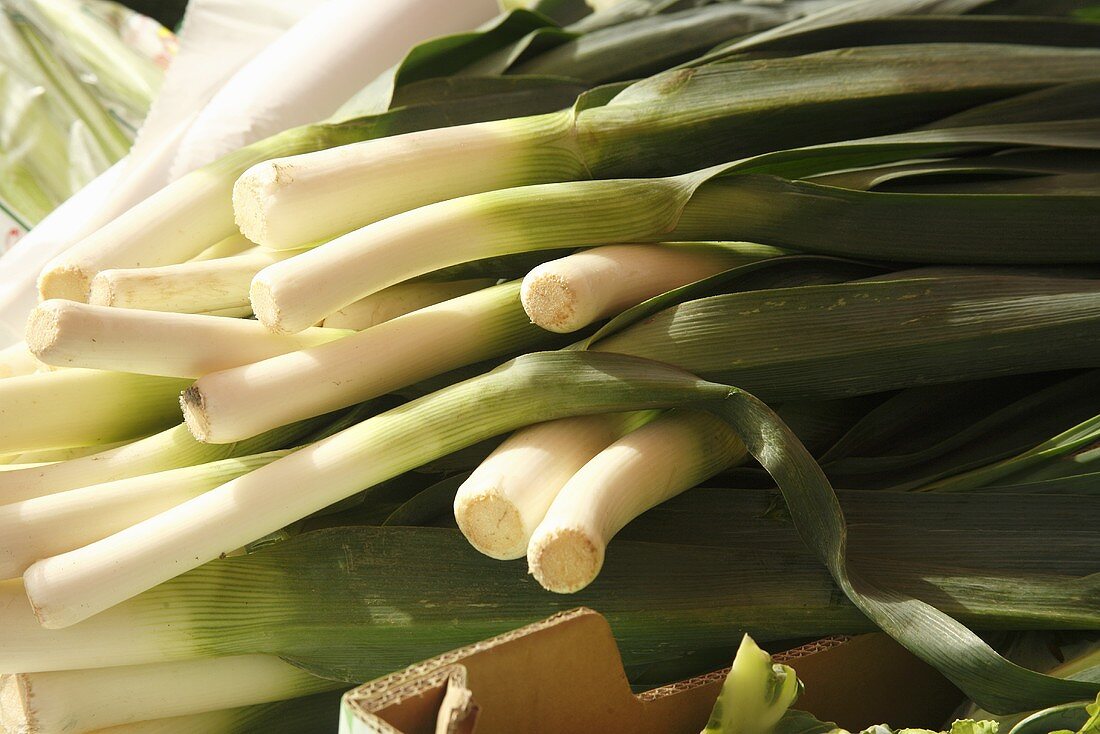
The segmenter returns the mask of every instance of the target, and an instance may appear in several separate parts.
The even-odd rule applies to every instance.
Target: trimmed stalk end
[[[52,559],[42,559],[32,564],[23,574],[23,585],[32,610],[42,627],[48,629],[61,629],[72,625],[83,620],[95,612],[88,613],[80,609],[70,609],[62,605],[51,605],[42,599],[40,593],[40,587],[45,587],[41,590],[48,596],[52,588],[48,579],[47,563]]]
[[[113,280],[111,276],[111,270],[99,272],[92,280],[89,288],[88,303],[95,305],[108,306],[112,306],[115,304],[116,296]]]
[[[272,285],[263,278],[262,270],[251,282],[249,297],[254,315],[267,329],[275,333],[285,335],[294,334],[294,330],[286,328],[282,318],[282,314],[272,289]]]
[[[577,314],[577,295],[566,280],[556,273],[540,272],[540,268],[535,268],[525,277],[521,286],[521,303],[526,313],[533,323],[546,330],[558,333],[568,333],[584,326]]]
[[[520,512],[513,502],[494,488],[475,493],[462,493],[456,497],[454,509],[457,524],[470,543],[481,553],[499,560],[511,560],[521,558],[526,554],[528,537],[525,531]]]
[[[81,302],[86,302],[92,273],[88,273],[78,266],[70,265],[49,266],[40,274],[38,281],[38,288],[40,299],[45,300],[56,298],[71,300]]]
[[[200,388],[194,385],[181,393],[180,404],[186,426],[197,441],[209,444],[211,436],[209,418],[206,411],[205,398]]]
[[[602,567],[604,556],[604,545],[579,528],[559,528],[547,533],[535,535],[527,551],[529,570],[542,587],[552,592],[564,594],[575,593],[589,585],[597,576]]]
[[[68,302],[59,300],[50,300],[42,302],[32,310],[26,325],[25,338],[28,350],[37,358],[44,361],[48,360],[51,350],[56,346],[60,336],[62,316]]]
[[[35,719],[31,705],[32,694],[29,677],[23,674],[7,674],[0,677],[0,730],[12,734],[36,734],[40,729]]]
[[[280,187],[293,181],[288,166],[275,160],[270,160],[255,165],[248,169],[238,178],[233,187],[232,198],[235,221],[242,234],[251,241],[261,245],[268,244],[269,235],[267,223],[266,208],[268,201]]]

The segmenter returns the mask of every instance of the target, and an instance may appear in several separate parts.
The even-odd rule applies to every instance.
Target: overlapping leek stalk
[[[91,281],[88,302],[96,305],[187,313],[199,313],[230,309],[250,308],[248,297],[249,284],[256,273],[271,264],[296,254],[294,251],[276,252],[255,248],[250,252],[157,267],[110,269],[99,272]]]
[[[295,421],[358,403],[457,368],[546,344],[548,334],[530,323],[519,302],[520,283],[511,282],[455,298],[391,320],[334,342],[203,376],[185,391],[181,400],[186,423],[199,440],[216,444],[238,441]]]
[[[351,330],[315,327],[293,336],[274,335],[254,321],[222,317],[105,307],[55,299],[40,304],[30,315],[27,330],[28,349],[43,363],[59,367],[80,367],[169,377],[194,378],[338,340],[355,333]]]
[[[317,418],[277,428],[253,439],[232,444],[207,444],[195,440],[183,423],[156,434],[94,455],[41,466],[33,466],[0,473],[0,503],[10,503],[76,488],[231,458],[245,456],[291,445],[324,425],[324,418]]]
[[[745,243],[711,244],[676,243],[657,246],[638,245],[610,246],[595,248],[544,263],[533,269],[523,280],[521,297],[525,311],[534,323],[548,330],[564,333],[573,332],[601,319],[618,313],[647,299],[730,268],[782,254],[782,250]]]
[[[172,662],[82,670],[9,674],[0,678],[0,722],[7,730],[27,734],[48,734],[61,731],[84,734],[115,726],[151,719],[182,716],[289,699],[343,687],[347,685],[314,676],[273,656],[244,655]]]
[[[72,369],[0,379],[0,445],[10,452],[25,452],[59,448],[88,446],[139,438],[163,429],[179,419],[174,404],[176,397],[187,383],[178,379],[83,369]]]
[[[433,281],[414,282],[396,285],[360,300],[328,316],[323,323],[324,327],[361,330],[426,307],[492,286],[497,282],[490,278],[474,278],[462,280],[433,282]],[[244,301],[247,305],[248,283],[242,290]]]
[[[0,505],[0,578],[18,577],[37,559],[66,552],[101,539],[184,502],[224,483],[288,454],[290,449],[282,449],[95,484]]]

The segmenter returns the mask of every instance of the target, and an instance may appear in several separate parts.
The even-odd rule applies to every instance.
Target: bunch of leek
[[[707,4],[687,14],[598,12],[567,25],[520,10],[475,33],[425,45],[353,101],[340,119],[275,135],[182,179],[95,233],[45,270],[26,341],[2,362],[16,377],[0,380],[0,526],[3,587],[0,672],[33,674],[276,654],[317,677],[353,683],[583,602],[608,615],[631,667],[684,659],[692,650],[733,647],[746,630],[764,639],[883,628],[993,711],[1024,710],[1095,695],[1096,684],[1041,675],[1012,665],[969,629],[1096,629],[1095,532],[1077,520],[1094,504],[1087,471],[1097,433],[1100,330],[1093,233],[1100,224],[1100,31],[1072,17],[943,16],[997,3],[859,0],[853,3]],[[526,558],[534,577],[474,553],[462,537],[493,558]],[[292,687],[224,704],[238,706],[306,692]],[[924,491],[837,494],[832,485]],[[431,481],[441,465],[474,470]],[[181,710],[148,708],[146,718],[172,717]],[[745,518],[786,517],[766,527]],[[935,544],[916,530],[937,527]]]

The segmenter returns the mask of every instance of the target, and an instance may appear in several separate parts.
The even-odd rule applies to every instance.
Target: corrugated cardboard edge
[[[638,694],[638,698],[643,701],[651,701],[724,681],[731,668],[727,667],[713,672],[646,691]],[[774,662],[785,663],[841,646],[851,639],[849,636],[834,636],[825,638],[773,655]]]
[[[399,704],[411,698],[417,697],[432,689],[443,685],[456,669],[461,669],[458,663],[476,653],[480,653],[575,618],[597,613],[590,609],[582,607],[556,614],[543,620],[491,638],[445,653],[359,687],[344,695],[345,705],[365,716],[376,710]],[[401,734],[392,728],[378,730],[381,732]]]

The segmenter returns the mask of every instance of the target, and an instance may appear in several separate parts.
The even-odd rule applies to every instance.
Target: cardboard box
[[[516,734],[529,733],[580,734],[585,732],[647,734],[697,734],[705,725],[727,669],[636,695],[631,691],[607,620],[592,610],[579,608],[498,637],[441,655],[350,691],[343,698],[340,734]],[[776,655],[775,659],[795,667],[807,690],[795,706],[854,731],[876,723],[940,729],[962,695],[940,675],[883,634],[829,638]]]

